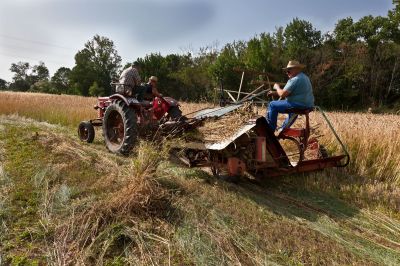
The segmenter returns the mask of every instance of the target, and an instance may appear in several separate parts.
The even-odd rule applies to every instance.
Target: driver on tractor
[[[288,109],[296,108],[297,109],[309,109],[314,107],[314,99],[311,81],[308,76],[301,71],[305,68],[305,65],[301,64],[297,61],[289,61],[287,67],[282,69],[286,71],[289,79],[283,90],[278,84],[274,84],[275,91],[270,91],[267,96],[278,96],[281,98],[287,98],[284,100],[274,100],[269,103],[268,111],[266,115],[266,119],[271,129],[275,131],[277,127],[277,123],[278,113],[286,113]],[[294,114],[290,112],[281,128],[290,127],[289,120],[292,124],[291,118]]]
[[[136,96],[139,101],[148,100],[152,101],[154,97],[162,97],[162,95],[158,92],[157,88],[158,78],[155,76],[151,76],[146,84],[143,85],[138,88]]]
[[[119,83],[116,88],[116,92],[123,95],[128,96],[133,96],[135,91],[140,87],[141,82],[141,78],[139,74],[140,66],[139,64],[136,60],[131,66],[123,70],[121,74],[119,79]]]

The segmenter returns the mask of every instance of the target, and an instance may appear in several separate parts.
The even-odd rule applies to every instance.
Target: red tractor
[[[78,134],[80,139],[85,142],[89,143],[93,142],[95,135],[94,126],[102,126],[104,139],[107,147],[111,152],[126,155],[131,151],[139,136],[148,135],[149,132],[154,133],[158,131],[162,126],[180,123],[185,120],[179,107],[179,103],[174,99],[169,97],[156,97],[151,101],[139,101],[134,97],[126,97],[120,94],[114,94],[108,97],[99,97],[98,102],[94,107],[98,112],[98,118],[87,121],[82,121],[78,127]]]

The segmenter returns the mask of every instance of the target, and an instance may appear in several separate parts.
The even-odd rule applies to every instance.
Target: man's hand
[[[276,83],[275,83],[273,87],[275,90],[281,89],[280,85]]]
[[[278,95],[277,91],[268,91],[267,96],[270,97],[274,97],[278,96]]]
[[[281,88],[279,84],[275,83],[273,87],[276,91],[274,91],[274,96],[278,96],[280,98],[285,98],[291,93],[288,90],[284,89]]]

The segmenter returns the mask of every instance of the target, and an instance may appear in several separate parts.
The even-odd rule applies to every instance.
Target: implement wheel
[[[227,169],[220,163],[221,157],[221,155],[217,153],[211,152],[209,155],[209,161],[211,162],[211,166],[210,166],[213,176],[217,178],[218,179],[228,182],[234,183],[238,183],[240,181],[240,177],[236,175],[234,176],[230,176]]]
[[[236,175],[232,176],[230,176],[226,170],[213,165],[212,167],[211,165],[211,171],[214,177],[215,177],[218,179],[228,182],[237,184],[240,181],[240,177]]]
[[[81,141],[89,143],[92,143],[94,139],[95,135],[95,131],[93,125],[88,121],[81,121],[78,127],[78,135]]]
[[[103,130],[106,146],[110,151],[114,153],[118,153],[122,155],[128,155],[134,146],[136,142],[137,138],[137,122],[136,115],[133,109],[129,108],[123,101],[115,101],[110,105],[108,106],[105,112],[103,122]]]

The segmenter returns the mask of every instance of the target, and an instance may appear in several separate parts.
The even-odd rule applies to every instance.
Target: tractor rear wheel
[[[93,125],[88,121],[81,121],[78,127],[78,135],[81,141],[89,143],[92,143],[94,139],[95,135],[95,131]]]
[[[106,146],[110,151],[114,153],[118,153],[124,155],[128,155],[131,150],[134,146],[136,142],[137,138],[137,122],[136,115],[133,109],[129,108],[123,101],[115,101],[108,106],[105,112],[103,120],[103,132]]]

